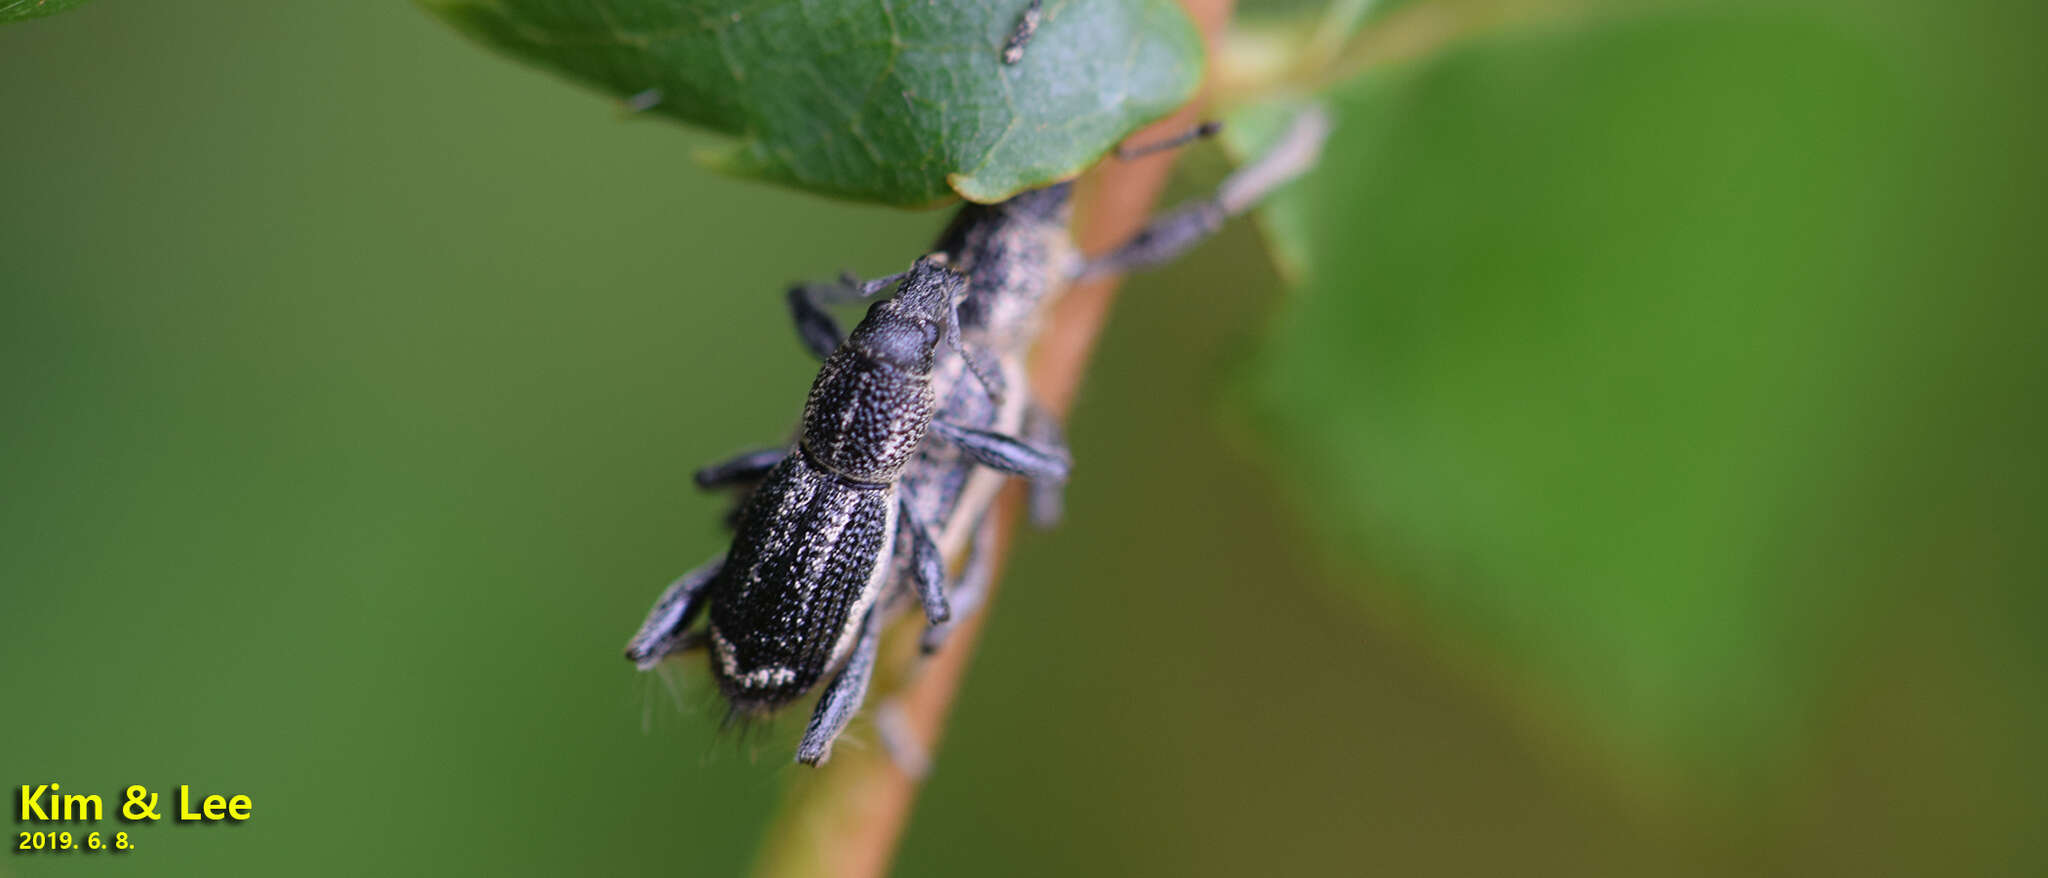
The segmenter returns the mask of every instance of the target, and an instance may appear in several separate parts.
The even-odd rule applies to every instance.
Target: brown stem
[[[827,765],[797,777],[765,838],[755,872],[763,878],[809,878],[814,875],[877,878],[885,873],[914,801],[918,784],[877,747],[862,749],[843,747]],[[1055,304],[1031,364],[1031,380],[1042,402],[1063,416],[1070,410],[1114,295],[1118,280],[1110,278],[1077,285]],[[1085,182],[1076,229],[1085,252],[1102,252],[1141,228],[1169,174],[1174,153],[1167,152],[1132,161],[1108,161]],[[961,623],[943,649],[895,692],[909,733],[936,753],[946,718],[987,616],[986,610]],[[1214,56],[1233,0],[1182,0]],[[998,504],[995,559],[997,583],[1020,512],[1020,493],[1014,484]],[[1184,131],[1200,119],[1200,100],[1134,137],[1140,143]],[[899,649],[885,664],[899,669],[909,664]],[[915,637],[895,637],[892,645],[913,648]],[[878,691],[889,691],[890,680],[878,680]]]

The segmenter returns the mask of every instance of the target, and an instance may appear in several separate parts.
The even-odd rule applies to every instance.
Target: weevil
[[[1023,360],[1036,337],[1042,308],[1072,281],[1142,268],[1169,260],[1199,242],[1271,190],[1312,166],[1328,126],[1320,113],[1302,115],[1277,147],[1225,180],[1216,193],[1158,218],[1121,247],[1090,260],[1071,239],[1071,183],[1030,191],[995,205],[967,205],[949,223],[936,248],[949,264],[965,272],[965,291],[956,313],[960,344],[934,350],[927,383],[937,415],[931,426],[946,441],[921,443],[900,472],[898,517],[915,523],[910,533],[926,533],[945,557],[967,552],[958,584],[946,594],[942,560],[934,573],[929,553],[909,568],[909,578],[924,600],[929,622],[923,647],[936,650],[948,630],[948,619],[972,613],[985,593],[990,571],[988,509],[1006,474],[1022,474],[1033,481],[1032,516],[1043,525],[1056,518],[1067,457],[1055,418],[1032,403]],[[800,761],[819,762],[862,700],[886,604],[870,604],[840,676],[820,703],[798,753]],[[702,645],[708,634],[690,629],[694,596],[708,589],[723,566],[723,556],[678,580],[658,602],[627,652],[645,670],[669,654]],[[847,276],[835,284],[794,286],[788,296],[799,337],[807,348],[828,361],[843,355],[855,338],[842,341],[825,303],[869,297],[894,277],[865,282]],[[772,447],[700,469],[696,480],[704,488],[762,480],[752,496],[782,490],[773,473],[793,452]],[[1118,151],[1124,158],[1174,146],[1215,131],[1211,123],[1153,147]],[[749,499],[735,518],[743,535],[757,500]],[[849,633],[851,616],[835,615],[827,624]],[[886,597],[887,583],[867,583],[863,587]],[[946,613],[933,615],[934,601],[943,602]],[[885,563],[870,574],[888,575]],[[915,742],[893,742],[898,751]]]
[[[933,625],[949,619],[943,559],[919,511],[903,500],[896,481],[934,424],[933,370],[942,341],[975,372],[975,355],[962,347],[956,305],[967,281],[948,266],[944,253],[921,258],[907,273],[861,285],[868,296],[901,279],[898,295],[875,304],[854,331],[828,355],[807,397],[799,439],[778,457],[756,453],[708,469],[732,477],[761,479],[739,510],[733,542],[725,554],[676,580],[661,596],[625,653],[645,669],[669,653],[707,645],[713,679],[736,714],[765,714],[798,698],[832,674],[798,748],[798,761],[819,764],[863,700],[873,666],[886,604],[899,584],[914,589]],[[944,435],[980,459],[1047,479],[1065,478],[1065,460],[1014,438],[947,424]],[[700,612],[710,617],[703,629],[691,630]]]

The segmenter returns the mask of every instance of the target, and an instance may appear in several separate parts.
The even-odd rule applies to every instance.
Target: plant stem
[[[916,797],[918,780],[903,772],[880,747],[862,749],[843,747],[824,767],[799,773],[767,833],[754,870],[762,878],[808,878],[815,875],[878,878],[886,872]],[[1074,286],[1053,306],[1031,364],[1032,383],[1041,402],[1064,417],[1071,408],[1114,295],[1118,279],[1108,278]],[[1102,252],[1142,227],[1171,169],[1172,151],[1132,161],[1108,161],[1084,183],[1077,219],[1077,234],[1085,252]],[[944,648],[893,691],[910,734],[936,755],[944,724],[990,608],[986,607],[955,629]],[[1012,485],[993,510],[998,521],[991,603],[1020,513],[1020,486]],[[1233,0],[1183,0],[1214,56]],[[1135,143],[1180,133],[1200,121],[1200,100],[1133,137]],[[884,667],[901,669],[911,663],[915,637],[895,637]],[[876,690],[889,693],[892,681],[884,678]]]

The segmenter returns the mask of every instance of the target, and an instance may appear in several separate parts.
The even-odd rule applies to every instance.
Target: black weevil
[[[734,541],[726,554],[678,579],[660,598],[625,653],[645,668],[671,652],[708,644],[713,677],[735,713],[765,714],[805,694],[829,674],[837,673],[820,698],[797,754],[800,762],[821,763],[865,696],[892,585],[900,581],[914,587],[933,625],[949,618],[943,560],[926,524],[898,491],[898,476],[929,435],[936,405],[930,381],[941,341],[960,349],[956,304],[967,283],[939,253],[921,259],[902,277],[899,295],[873,305],[865,318],[826,360],[810,391],[799,440],[775,460],[739,510]],[[1047,479],[1064,479],[1066,459],[1007,436],[968,427],[947,427],[945,437],[978,459]],[[690,630],[695,618],[708,607],[709,622],[702,630]],[[871,295],[897,278],[861,285]],[[768,463],[765,455],[749,455],[747,468]]]

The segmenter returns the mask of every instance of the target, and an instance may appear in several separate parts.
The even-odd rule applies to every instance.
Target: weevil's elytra
[[[762,713],[804,694],[852,650],[852,634],[875,601],[892,570],[896,499],[892,486],[849,483],[817,467],[800,447],[771,470],[754,495],[765,501],[746,504],[724,572],[709,589],[712,672],[724,696],[739,710]]]

